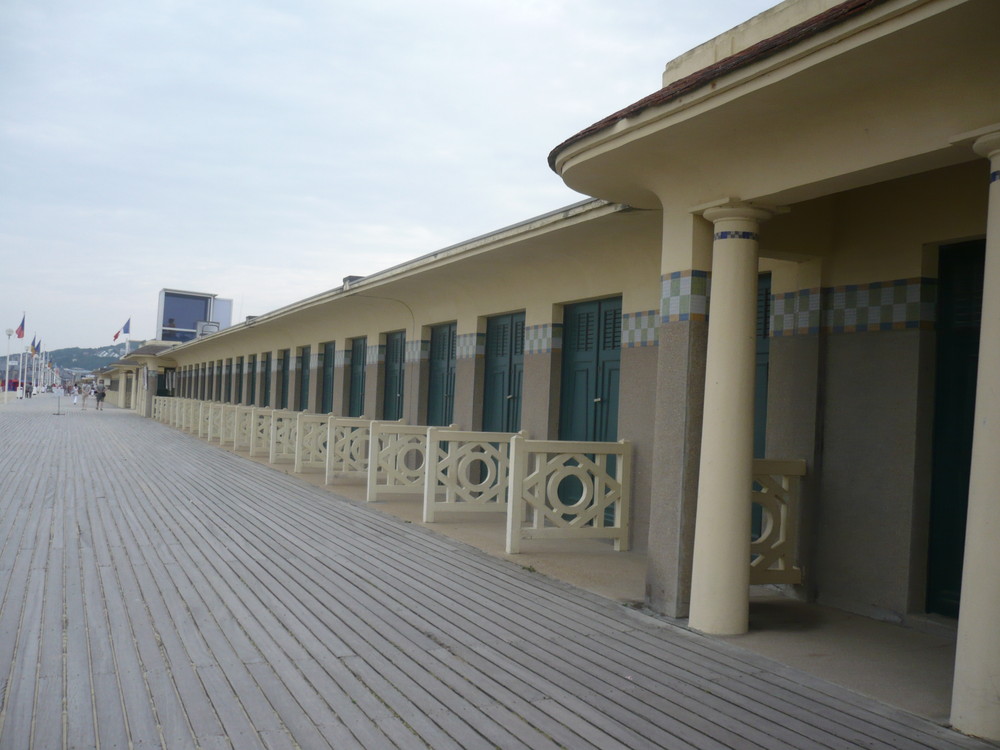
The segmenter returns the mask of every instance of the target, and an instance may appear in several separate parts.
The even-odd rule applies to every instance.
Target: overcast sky
[[[158,290],[162,287],[214,293],[233,300],[234,322],[333,288],[347,275],[364,275],[581,200],[547,166],[548,151],[584,127],[658,89],[664,63],[773,5],[776,0],[378,0],[349,4],[332,0],[2,0],[0,15],[0,333],[27,314],[26,341],[37,335],[48,349],[103,346],[130,317],[133,340],[154,337]]]

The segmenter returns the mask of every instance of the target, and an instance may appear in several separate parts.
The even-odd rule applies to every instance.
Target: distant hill
[[[100,368],[123,358],[125,354],[125,342],[111,346],[98,348],[80,348],[74,347],[51,351],[50,358],[55,365],[65,369],[80,370],[89,372]],[[145,342],[131,342],[130,351],[134,351]]]

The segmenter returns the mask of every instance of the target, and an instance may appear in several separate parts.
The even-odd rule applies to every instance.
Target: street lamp
[[[8,328],[5,332],[8,340],[7,343],[7,352],[5,362],[6,369],[4,381],[4,397],[3,401],[5,405],[8,401],[10,361],[10,340],[14,333],[14,329]]]

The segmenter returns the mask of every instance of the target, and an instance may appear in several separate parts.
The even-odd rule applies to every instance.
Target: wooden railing
[[[363,418],[352,418],[329,416],[328,421],[327,458],[325,483],[329,484],[339,479],[368,479],[368,452],[371,420]]]
[[[427,463],[425,477],[423,519],[426,523],[434,522],[436,514],[452,512],[507,512],[511,433],[465,431],[432,427],[427,429]]]
[[[294,473],[301,473],[307,469],[317,469],[325,471],[327,463],[327,450],[329,430],[329,416],[304,413],[298,413],[295,439],[294,456]]]
[[[161,422],[233,445],[236,450],[249,450],[251,456],[267,455],[270,461],[294,461],[294,472],[324,468],[326,484],[343,479],[367,479],[367,501],[375,501],[390,494],[423,494],[423,521],[432,523],[442,511],[507,512],[506,551],[519,553],[522,541],[532,539],[611,539],[617,551],[629,549],[631,450],[629,442],[605,443],[528,440],[521,434],[475,432],[381,421],[201,402],[194,399],[154,397],[152,413]],[[762,508],[761,536],[751,543],[751,583],[801,583],[802,572],[796,565],[801,479],[807,469],[804,461],[756,460],[754,464],[752,502]]]
[[[806,474],[806,462],[801,460],[754,460],[752,502],[762,508],[761,535],[751,543],[750,584],[789,583],[801,583],[802,578],[801,571],[795,564],[798,545],[800,494],[800,478]]]
[[[613,540],[616,551],[625,551],[629,548],[631,445],[627,440],[614,443],[528,440],[516,435],[511,442],[511,463],[508,502],[506,551],[511,554],[519,552],[522,541],[532,539],[581,539],[604,538]]]

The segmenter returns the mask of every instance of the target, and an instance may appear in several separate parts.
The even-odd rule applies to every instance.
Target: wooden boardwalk
[[[71,748],[492,748],[857,748],[930,749],[992,747],[772,662],[481,553],[467,546],[333,496],[306,483],[124,410],[82,411],[49,396],[0,406],[0,687],[0,748],[13,750]]]

